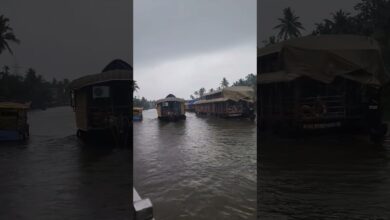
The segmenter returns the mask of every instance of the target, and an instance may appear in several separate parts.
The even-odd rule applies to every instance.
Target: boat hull
[[[184,115],[172,115],[170,116],[163,116],[157,117],[160,119],[158,120],[165,121],[174,121],[185,120],[186,118],[186,116]]]
[[[143,119],[143,117],[141,116],[133,116],[133,121],[142,121]]]
[[[0,130],[0,141],[16,141],[25,139],[21,133],[19,131],[15,130]]]

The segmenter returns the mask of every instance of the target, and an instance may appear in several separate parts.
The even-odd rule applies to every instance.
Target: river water
[[[177,122],[160,122],[157,118],[156,110],[146,110],[144,114],[144,121],[134,123],[134,184],[141,196],[150,198],[153,204],[155,217],[159,220],[186,219],[256,219],[257,190],[256,177],[256,124],[248,120],[230,120],[211,117],[198,117],[192,113],[186,113],[188,119]]]
[[[264,219],[390,219],[390,137],[380,146],[372,144],[365,137],[348,137],[336,136],[316,137],[294,140],[260,135],[259,165],[259,215]]]
[[[50,108],[45,111],[33,111],[29,113],[30,132],[31,136],[27,143],[0,143],[0,219],[129,219],[129,195],[131,188],[129,149],[115,148],[108,142],[97,145],[89,146],[79,141],[75,135],[76,131],[73,110],[69,107]]]

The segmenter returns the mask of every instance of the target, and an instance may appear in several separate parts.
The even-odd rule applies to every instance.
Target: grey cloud
[[[131,0],[117,0],[113,1],[103,0],[65,0],[2,0],[0,12],[11,19],[11,24],[16,34],[21,41],[20,46],[12,45],[16,56],[11,56],[6,53],[0,55],[0,65],[12,65],[18,64],[21,68],[19,72],[23,73],[25,69],[31,67],[48,79],[55,77],[60,79],[66,77],[72,79],[82,75],[95,73],[100,71],[111,59],[120,58],[130,63],[132,62],[132,15]]]

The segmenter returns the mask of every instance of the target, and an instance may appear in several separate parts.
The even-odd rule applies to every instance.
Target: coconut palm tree
[[[301,36],[301,30],[305,30],[301,22],[298,21],[299,17],[294,14],[290,7],[283,9],[283,18],[279,18],[280,24],[274,27],[274,29],[279,29],[278,38],[280,40],[287,40],[287,39]]]
[[[206,89],[202,87],[203,88],[199,89],[199,96],[202,97],[206,91]]]
[[[134,80],[133,79],[132,84],[133,92],[138,91],[139,87],[136,81]]]
[[[12,55],[13,53],[13,52],[10,47],[9,42],[11,42],[19,44],[20,42],[16,37],[14,33],[13,34],[13,30],[9,25],[9,19],[2,15],[0,15],[0,54],[5,50],[7,49]]]
[[[224,77],[221,82],[221,87],[224,88],[228,87],[229,85],[229,84],[228,80]]]
[[[342,10],[338,10],[340,11],[336,11],[336,13],[332,13],[333,21],[333,28],[335,33],[349,33],[352,26],[350,21],[351,21],[350,17],[350,13],[344,11]]]

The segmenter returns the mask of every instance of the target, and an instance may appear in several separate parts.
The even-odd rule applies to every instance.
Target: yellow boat
[[[29,125],[27,122],[27,112],[30,107],[30,103],[3,102],[0,102],[0,141],[26,140],[29,136]]]
[[[143,119],[143,114],[142,116],[143,108],[139,107],[133,107],[133,121],[142,121]]]
[[[165,99],[161,99],[156,102],[157,107],[156,105],[158,116],[158,118],[162,120],[174,121],[186,118],[185,113],[185,109],[184,105],[185,101],[184,99],[180,99],[171,94],[169,94]]]

